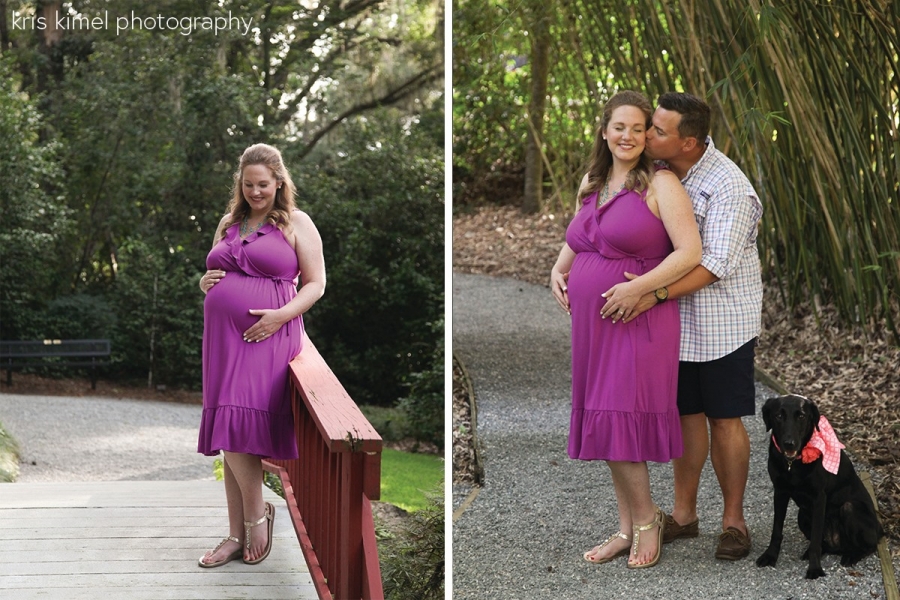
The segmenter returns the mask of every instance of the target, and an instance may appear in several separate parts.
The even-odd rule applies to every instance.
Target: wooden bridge
[[[223,483],[197,481],[0,484],[0,598],[128,599],[161,598],[374,599],[383,597],[370,501],[379,499],[381,440],[306,337],[303,352],[291,364],[294,420],[301,455],[299,460],[263,462],[266,469],[282,477],[285,500],[266,489],[265,498],[276,506],[273,552],[262,564],[250,567],[238,560],[217,569],[199,569],[197,559],[221,537],[222,524],[228,520]]]
[[[266,489],[266,499],[276,505],[274,541],[270,556],[262,564],[250,567],[238,560],[217,569],[199,569],[197,559],[216,543],[227,517],[223,482],[197,481],[127,481],[119,482],[0,484],[0,597],[21,600],[40,598],[81,600],[186,598],[315,599],[319,597],[281,498]]]

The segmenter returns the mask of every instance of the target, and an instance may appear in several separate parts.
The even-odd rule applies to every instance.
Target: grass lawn
[[[442,458],[433,455],[402,452],[385,448],[382,454],[381,479],[381,501],[395,505],[408,511],[420,510],[428,504],[426,493],[434,491],[443,478],[444,462]]]

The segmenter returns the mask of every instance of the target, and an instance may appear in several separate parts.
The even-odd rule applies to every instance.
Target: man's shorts
[[[679,362],[679,369],[677,402],[680,415],[684,416],[703,413],[709,418],[737,418],[755,414],[754,358],[757,338],[754,338],[733,352],[718,359],[706,362]]]

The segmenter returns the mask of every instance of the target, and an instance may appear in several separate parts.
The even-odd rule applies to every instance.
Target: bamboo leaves
[[[825,3],[812,0],[672,0],[559,0],[549,2],[559,19],[550,27],[554,40],[545,120],[544,152],[551,190],[544,195],[546,209],[570,211],[602,102],[618,89],[637,89],[654,100],[662,91],[687,91],[705,98],[713,109],[713,136],[718,146],[740,165],[752,181],[766,208],[759,238],[770,292],[784,296],[791,306],[833,304],[845,321],[875,335],[889,331],[900,342],[900,50],[900,3],[886,0],[860,0],[854,3]]]

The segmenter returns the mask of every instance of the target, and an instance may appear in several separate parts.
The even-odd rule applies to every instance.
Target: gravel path
[[[478,405],[478,432],[485,465],[485,486],[453,524],[453,598],[459,600],[508,599],[632,599],[636,598],[768,600],[839,600],[886,598],[879,561],[874,554],[852,568],[840,567],[839,557],[826,556],[822,564],[828,576],[814,581],[805,580],[806,562],[799,559],[807,544],[796,526],[796,509],[791,505],[781,557],[776,568],[758,569],[753,561],[767,546],[771,525],[771,483],[765,470],[767,437],[759,417],[744,419],[751,438],[751,474],[744,504],[753,545],[750,558],[735,562],[715,561],[713,554],[720,526],[721,502],[711,465],[707,464],[700,487],[700,537],[665,546],[661,563],[652,569],[626,570],[623,560],[598,567],[582,560],[581,554],[614,531],[618,522],[613,490],[606,465],[570,460],[566,454],[570,399],[570,347],[568,318],[556,305],[547,288],[504,278],[453,274],[453,351],[466,365],[473,382]],[[651,463],[652,495],[664,510],[672,510],[671,466]],[[455,510],[468,490],[456,488],[454,495]],[[758,384],[758,399],[775,394]]]
[[[18,482],[148,480],[213,480],[212,464],[214,459],[196,453],[197,436],[201,406],[153,401],[83,397],[33,396],[0,394],[0,422],[19,444],[21,461]]]

